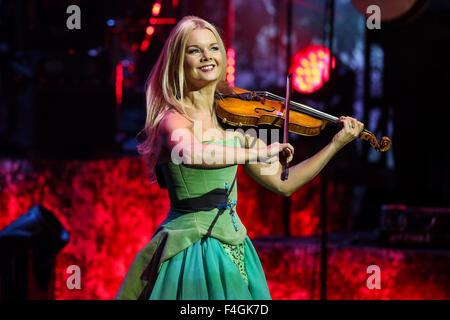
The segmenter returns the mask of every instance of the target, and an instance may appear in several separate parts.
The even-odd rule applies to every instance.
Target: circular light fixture
[[[330,56],[329,49],[322,46],[314,45],[309,45],[309,46],[297,52],[291,60],[291,64],[289,72],[293,74],[293,86],[295,90],[304,93],[311,93],[318,90],[320,88],[329,80],[329,70]],[[335,59],[333,56],[332,61],[332,68],[335,69]]]

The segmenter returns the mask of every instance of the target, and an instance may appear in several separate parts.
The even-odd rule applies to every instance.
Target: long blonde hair
[[[183,104],[186,82],[184,71],[184,59],[186,43],[190,32],[195,29],[208,29],[213,33],[217,40],[222,57],[223,65],[217,82],[215,85],[225,78],[226,72],[226,54],[223,42],[216,28],[210,23],[196,16],[187,16],[178,22],[171,32],[165,44],[160,56],[151,71],[145,85],[146,91],[146,109],[147,113],[145,125],[138,135],[145,138],[137,146],[139,154],[142,155],[147,167],[150,181],[152,183],[156,182],[155,167],[161,147],[158,143],[158,125],[163,118],[170,110],[174,109],[188,119],[194,121],[185,110],[190,107]],[[212,108],[213,118],[217,126],[217,120],[215,114],[215,108]]]

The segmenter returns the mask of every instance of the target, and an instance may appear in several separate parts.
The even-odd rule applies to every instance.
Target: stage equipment
[[[401,205],[383,205],[381,208],[381,214],[379,238],[379,242],[382,246],[393,247],[397,246],[413,247],[446,248],[450,247],[450,208],[437,208],[421,207]]]
[[[7,300],[40,299],[52,299],[53,291],[55,258],[58,253],[69,241],[69,236],[67,232],[52,212],[40,205],[35,205],[27,212],[21,216],[11,224],[0,232],[0,265],[1,299]]]

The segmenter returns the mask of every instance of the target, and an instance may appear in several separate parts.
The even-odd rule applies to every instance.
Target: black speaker
[[[62,225],[52,212],[40,205],[35,205],[27,212],[21,216],[11,224],[0,232],[0,267],[1,299],[11,300],[28,299],[51,299],[53,294],[52,282],[53,284],[55,258],[58,253],[69,241],[69,235]]]

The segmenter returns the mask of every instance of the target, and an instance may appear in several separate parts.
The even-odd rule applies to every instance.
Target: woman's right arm
[[[233,147],[225,146],[213,143],[209,144],[203,144],[195,137],[191,129],[192,125],[188,120],[175,112],[171,112],[166,115],[159,124],[159,134],[164,144],[170,152],[171,156],[171,161],[175,163],[197,168],[221,168],[231,166],[237,164],[244,164],[259,161],[270,163],[277,161],[279,150],[270,149]]]

